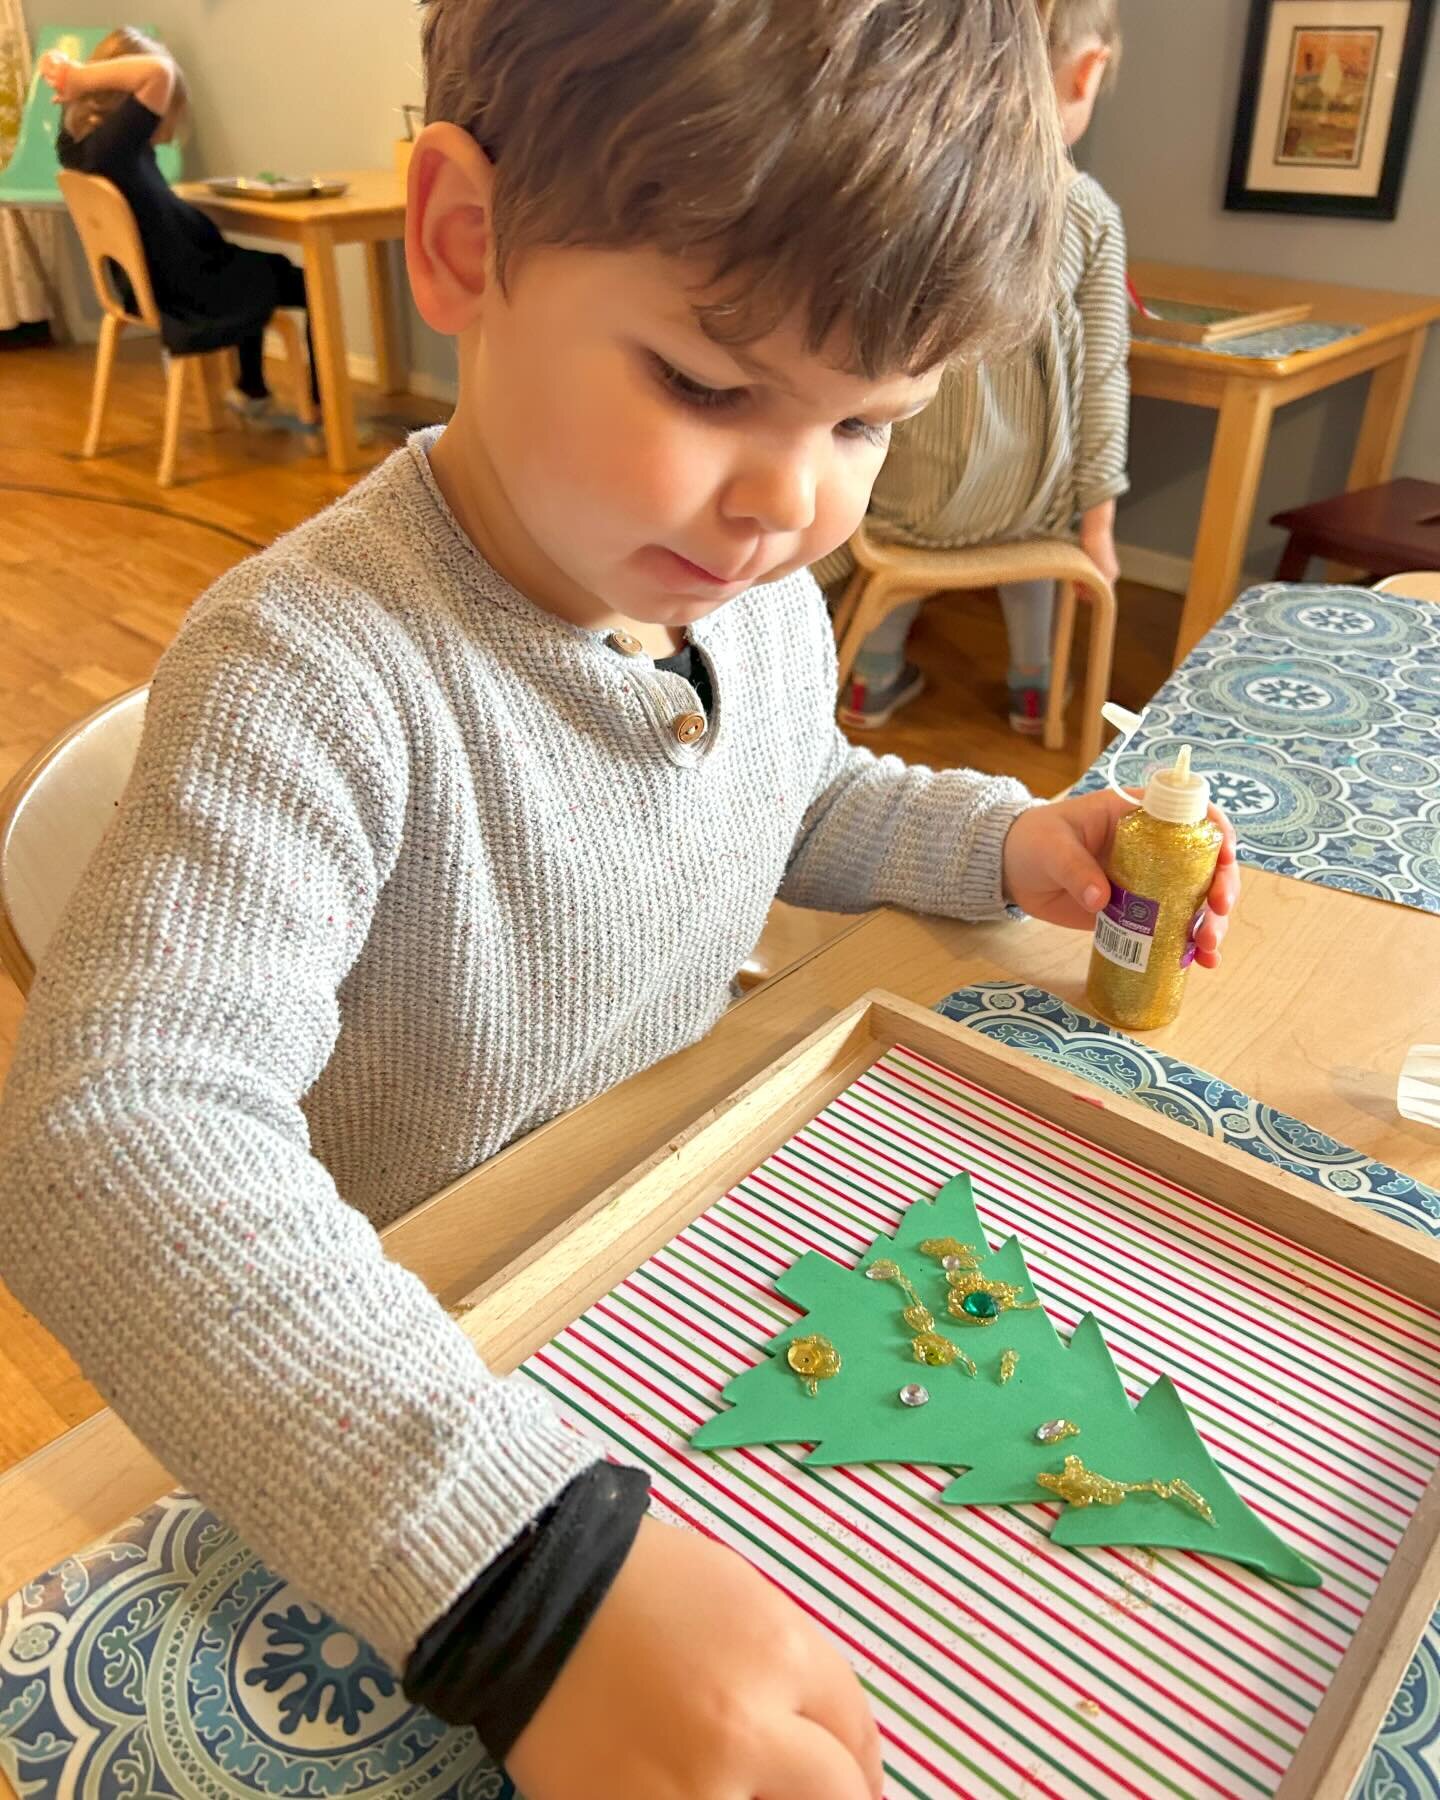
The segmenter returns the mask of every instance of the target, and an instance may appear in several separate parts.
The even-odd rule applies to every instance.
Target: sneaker
[[[858,730],[877,729],[887,724],[894,714],[917,697],[925,688],[925,679],[917,667],[907,661],[890,681],[881,686],[866,683],[862,677],[852,677],[846,699],[838,710],[841,725]]]
[[[226,409],[247,425],[266,422],[273,409],[273,396],[268,394],[258,397],[248,395],[236,387],[231,387],[223,398]]]
[[[1047,671],[1008,677],[1010,728],[1021,735],[1037,737],[1043,733],[1049,694],[1049,679]],[[1074,691],[1073,682],[1067,681],[1064,706],[1069,707]]]

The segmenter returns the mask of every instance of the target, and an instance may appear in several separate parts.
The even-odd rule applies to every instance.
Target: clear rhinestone
[[[923,1406],[931,1399],[928,1390],[923,1386],[917,1383],[910,1383],[900,1388],[898,1396],[902,1404],[911,1407]]]
[[[1061,1418],[1046,1422],[1035,1428],[1034,1437],[1038,1442],[1047,1444],[1063,1440],[1079,1433],[1079,1428],[1072,1421]]]
[[[941,1266],[946,1270],[957,1270],[967,1266],[961,1257],[952,1254],[941,1258]]]

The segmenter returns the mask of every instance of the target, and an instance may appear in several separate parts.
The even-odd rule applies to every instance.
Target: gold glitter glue
[[[819,1381],[832,1379],[840,1372],[842,1361],[840,1354],[829,1339],[819,1333],[792,1340],[786,1351],[787,1361],[791,1369],[801,1377],[810,1396],[817,1397]]]
[[[949,1289],[947,1307],[952,1316],[968,1324],[989,1326],[1004,1311],[1037,1309],[1039,1301],[1022,1302],[1018,1297],[1022,1289],[1017,1285],[987,1278],[972,1270],[954,1269],[945,1273]]]
[[[953,1237],[941,1237],[924,1240],[920,1245],[921,1253],[939,1258],[946,1269],[963,1267],[974,1268],[979,1266],[979,1257],[971,1246]]]
[[[1120,1504],[1132,1493],[1152,1493],[1163,1499],[1180,1501],[1208,1523],[1215,1524],[1213,1513],[1205,1499],[1181,1479],[1132,1483],[1113,1480],[1086,1468],[1079,1456],[1067,1455],[1061,1474],[1038,1472],[1035,1479],[1039,1485],[1057,1494],[1066,1504],[1080,1508],[1096,1505],[1112,1506]]]
[[[1223,840],[1222,831],[1208,818],[1209,788],[1205,778],[1190,771],[1190,746],[1182,744],[1174,767],[1155,772],[1137,809],[1116,823],[1107,871],[1111,882],[1111,898],[1097,917],[1086,993],[1090,1007],[1104,1019],[1127,1030],[1148,1030],[1171,1023],[1180,1009],[1188,970],[1195,954],[1194,933],[1200,922]]]
[[[895,1282],[901,1287],[907,1302],[901,1315],[912,1335],[912,1352],[916,1361],[931,1367],[947,1366],[959,1362],[973,1378],[977,1371],[973,1360],[956,1345],[934,1329],[935,1319],[900,1266],[892,1260],[883,1259],[870,1264],[866,1271],[867,1278]]]
[[[1018,1365],[1019,1357],[1018,1352],[1013,1349],[1008,1349],[1001,1355],[998,1379],[1001,1384],[1007,1383],[1013,1376]]]

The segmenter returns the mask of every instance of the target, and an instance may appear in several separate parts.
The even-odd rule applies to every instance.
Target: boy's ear
[[[457,335],[477,319],[487,290],[494,280],[492,214],[494,175],[492,162],[467,131],[453,124],[437,122],[426,126],[416,138],[409,166],[405,245],[408,274],[417,308],[429,326],[445,335]]]
[[[1062,97],[1067,101],[1078,104],[1090,102],[1095,98],[1111,58],[1111,49],[1095,43],[1075,57],[1069,71],[1070,92]]]

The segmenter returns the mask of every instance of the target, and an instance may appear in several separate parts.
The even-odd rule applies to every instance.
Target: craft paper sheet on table
[[[1027,1114],[898,1047],[742,1183],[524,1365],[580,1426],[652,1473],[657,1511],[736,1546],[836,1635],[866,1684],[880,1721],[890,1797],[1003,1796],[1005,1800],[1242,1800],[1274,1793],[1434,1469],[1440,1444],[1440,1317]],[[951,1473],[934,1465],[802,1468],[805,1446],[696,1452],[686,1440],[720,1405],[720,1389],[799,1315],[773,1284],[798,1255],[813,1249],[848,1266],[915,1201],[968,1170],[991,1242],[1018,1235],[1040,1298],[1063,1336],[1093,1310],[1133,1399],[1168,1373],[1216,1460],[1245,1501],[1323,1573],[1321,1589],[1286,1588],[1219,1558],[1176,1551],[1060,1548],[1047,1540],[1058,1508],[1045,1504],[963,1509],[939,1503]],[[917,1372],[897,1362],[897,1385]]]

